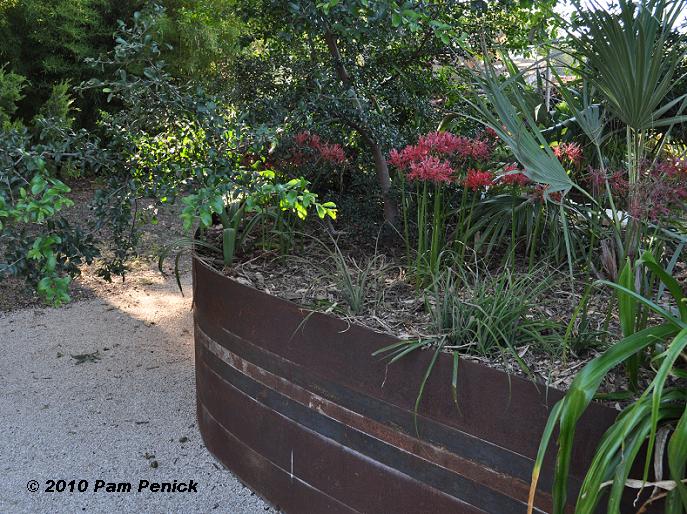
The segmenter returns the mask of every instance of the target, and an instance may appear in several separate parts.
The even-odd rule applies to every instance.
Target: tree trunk
[[[377,180],[380,187],[383,201],[384,211],[384,220],[393,226],[397,226],[398,218],[398,207],[392,195],[391,188],[392,184],[388,168],[387,162],[379,145],[373,141],[369,141],[369,145],[373,153]]]
[[[398,207],[391,193],[391,188],[392,184],[386,160],[383,154],[382,150],[377,141],[375,141],[367,127],[362,127],[355,123],[350,122],[349,125],[359,132],[365,142],[370,149],[373,155],[377,180],[381,191],[383,202],[384,220],[393,226],[397,226],[398,218]],[[355,91],[351,78],[343,62],[338,46],[336,36],[328,30],[325,34],[325,40],[331,55],[335,72],[337,77],[345,87]],[[360,118],[363,119],[363,109],[356,93],[355,97],[360,113]]]

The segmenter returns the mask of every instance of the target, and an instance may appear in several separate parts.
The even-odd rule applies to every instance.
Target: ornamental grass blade
[[[664,390],[666,380],[676,361],[687,347],[687,328],[683,328],[677,335],[670,344],[664,353],[663,360],[650,387],[653,389],[652,394],[652,403],[651,432],[647,449],[647,456],[643,478],[646,482],[648,478],[649,468],[651,463],[650,459],[653,451],[656,437],[659,413],[659,408]]]
[[[564,236],[567,258],[569,271],[571,282],[574,281],[573,257],[572,252],[572,247],[571,236],[568,224],[568,219],[562,202],[559,204],[560,208],[560,214],[562,222],[562,227]]]
[[[661,282],[669,291],[676,302],[680,315],[682,321],[687,322],[687,301],[683,293],[682,287],[673,276],[668,273],[656,260],[653,254],[647,251],[641,257],[640,262],[655,274],[659,278]]]
[[[459,354],[457,351],[453,351],[453,362],[452,377],[451,388],[452,398],[457,408],[458,408],[458,399],[457,384],[458,380],[459,360]]]
[[[426,345],[421,340],[416,342],[408,342],[406,348],[399,351],[390,359],[389,364],[392,364],[396,362],[407,355],[421,348]]]
[[[419,436],[418,418],[419,406],[424,393],[424,389],[439,356],[444,346],[445,342],[443,342],[439,345],[437,345],[430,362],[424,374],[414,406],[414,414],[413,412],[414,425],[416,433]]]
[[[544,458],[549,446],[553,432],[560,419],[560,414],[565,402],[565,398],[556,403],[550,414],[544,429],[541,439],[540,444],[533,468],[528,499],[528,505],[527,514],[533,514],[534,504],[538,482]]]
[[[636,300],[644,304],[656,313],[663,317],[667,321],[671,323],[679,329],[683,328],[687,328],[687,323],[675,317],[665,309],[661,307],[651,300],[646,298],[632,290],[629,289],[619,284],[605,280],[600,280],[595,283],[598,284],[604,284],[617,290],[619,290],[632,297]]]
[[[613,482],[605,511],[608,514],[622,514],[620,508],[623,494],[636,458],[642,450],[654,424],[650,397],[643,395],[640,399],[623,411],[612,426],[605,433],[598,447],[581,488],[575,510],[576,514],[592,514],[596,512],[605,486]],[[676,402],[684,401],[684,393],[674,390],[665,393],[660,406],[658,422],[673,419],[679,412],[676,408]]]
[[[622,333],[626,337],[635,332],[635,325],[638,303],[636,299],[617,288],[616,293],[619,305],[619,317]],[[628,258],[618,278],[618,282],[623,288],[634,292],[634,273],[632,265]]]
[[[409,343],[406,341],[399,341],[383,347],[376,350],[370,355],[374,356],[381,355],[403,347]]]
[[[633,463],[644,444],[645,440],[650,424],[645,416],[634,428],[631,434],[621,434],[619,438],[620,442],[622,458],[617,458],[617,464],[609,469],[614,469],[614,478],[609,497],[606,510],[607,514],[622,514],[620,509],[622,497],[625,490],[625,485],[629,477]],[[587,511],[591,514],[596,506],[596,501],[591,502],[591,497],[589,496],[583,499],[589,507],[580,509],[581,513]],[[595,486],[598,491],[600,486]]]
[[[375,356],[385,354],[385,358],[390,358],[392,362],[398,359],[398,354],[402,354],[404,355],[424,345],[421,341],[408,341],[404,340],[402,341],[396,342],[381,348],[373,352],[372,355]]]
[[[672,276],[673,271],[681,256],[686,244],[683,240],[676,247],[672,256],[665,270],[667,274]],[[658,290],[656,296],[657,303],[663,295],[665,291],[666,287],[666,283],[660,282]]]
[[[676,330],[670,323],[642,330],[624,339],[588,363],[575,378],[563,400],[559,401],[560,408],[553,411],[547,424],[547,432],[551,423],[559,425],[558,450],[556,464],[556,472],[553,489],[554,505],[554,514],[564,514],[567,497],[567,489],[571,457],[576,424],[594,397],[604,377],[610,370],[626,361],[629,357],[646,348],[675,334]],[[551,436],[546,434],[542,439],[533,471],[528,512],[532,513],[534,496],[544,456]]]
[[[668,444],[668,463],[671,479],[676,482],[676,490],[682,504],[683,509],[687,511],[687,487],[682,481],[686,474],[687,470],[687,404],[685,404],[685,410],[678,422]]]

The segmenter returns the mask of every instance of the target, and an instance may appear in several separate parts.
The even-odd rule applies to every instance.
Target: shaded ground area
[[[219,464],[204,448],[196,425],[190,275],[183,276],[187,297],[180,296],[173,279],[165,280],[153,270],[141,270],[129,276],[125,285],[117,284],[90,292],[91,298],[60,308],[31,308],[0,314],[0,338],[4,354],[0,362],[0,434],[0,471],[7,480],[0,491],[0,513],[38,512],[221,512],[245,514],[274,512]],[[99,479],[111,482],[131,482],[135,490],[140,480],[164,482],[196,480],[198,493],[93,493],[93,484]],[[84,493],[44,493],[48,479],[88,480],[90,489]],[[41,491],[32,493],[26,489],[28,480],[38,480]]]
[[[156,212],[157,224],[145,223],[140,226],[140,239],[137,249],[138,255],[126,262],[131,272],[126,278],[125,287],[132,273],[144,272],[150,269],[156,269],[158,258],[163,249],[185,235],[179,215],[181,208],[180,203],[157,208],[151,200],[138,200],[138,211]],[[88,223],[93,216],[90,204],[99,186],[95,181],[83,179],[69,184],[72,190],[68,195],[75,203],[72,207],[63,209],[60,213],[71,225],[81,227],[87,234],[90,230]],[[73,281],[70,287],[70,295],[73,301],[77,301],[95,298],[100,294],[108,294],[122,289],[122,277],[113,277],[113,283],[108,283],[97,276],[96,272],[102,263],[99,259],[91,265],[81,267],[82,274]],[[0,313],[30,307],[43,307],[43,303],[32,286],[27,284],[21,279],[13,277],[0,277]],[[105,256],[110,252],[107,247],[108,235],[101,231],[96,235],[103,240],[106,248],[101,248]],[[181,272],[190,270],[190,259],[181,260]],[[171,272],[175,254],[171,252],[171,257],[166,260],[166,269]]]

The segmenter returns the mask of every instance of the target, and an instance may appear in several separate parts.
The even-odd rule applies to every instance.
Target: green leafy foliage
[[[625,364],[640,352],[651,352],[655,364],[653,378],[638,398],[625,408],[600,442],[593,460],[587,471],[577,502],[576,512],[591,513],[602,503],[607,484],[612,483],[607,502],[608,513],[620,513],[620,499],[640,449],[646,445],[644,472],[640,480],[647,483],[651,461],[654,457],[657,430],[676,421],[680,429],[673,432],[669,442],[668,463],[674,487],[668,494],[665,512],[685,512],[687,505],[684,494],[684,462],[683,458],[684,432],[681,419],[684,414],[687,395],[684,386],[668,384],[668,376],[685,376],[679,359],[684,358],[687,345],[687,319],[684,315],[685,296],[675,280],[656,260],[652,253],[646,252],[636,264],[650,269],[673,295],[671,298],[672,307],[664,307],[634,291],[634,287],[627,279],[633,268],[627,265],[618,284],[605,281],[600,282],[616,289],[621,296],[624,338],[591,362],[578,374],[567,393],[550,415],[549,426],[559,425],[557,460],[553,493],[556,514],[565,512],[570,464],[576,427],[580,418],[596,394],[605,376],[615,367]],[[530,501],[530,512],[544,456],[553,433],[547,429],[541,442],[533,474]],[[662,322],[634,332],[634,313],[640,306],[651,310]]]
[[[453,62],[453,55],[463,53],[455,42],[464,39],[465,26],[489,23],[493,31],[514,30],[511,20],[488,18],[467,3],[420,3],[414,2],[345,0],[333,2],[311,1],[285,2],[262,0],[258,2],[237,2],[237,11],[250,29],[234,68],[236,78],[232,100],[238,109],[249,114],[250,123],[282,127],[287,133],[305,129],[326,129],[340,133],[340,140],[351,141],[358,153],[359,176],[369,176],[362,196],[367,197],[372,182],[376,181],[386,220],[399,227],[398,212],[385,155],[389,148],[413,139],[417,133],[436,126],[442,115],[442,103],[432,100],[462,96],[455,92],[455,76],[447,65]],[[531,7],[509,2],[511,10],[524,20]],[[500,6],[498,2],[485,2],[494,14]]]
[[[168,46],[163,55],[170,65],[175,76],[198,79],[203,82],[221,77],[226,74],[238,50],[239,40],[245,29],[235,14],[234,2],[225,0],[163,0],[158,3],[165,8],[165,15],[160,19],[156,30],[158,39]]]
[[[21,169],[32,178],[28,181],[15,169],[16,176],[5,183],[5,187],[0,187],[0,241],[5,251],[6,262],[0,262],[0,275],[11,274],[23,276],[34,283],[41,298],[49,304],[60,305],[69,301],[68,288],[72,276],[79,273],[78,265],[82,262],[90,262],[97,253],[92,238],[69,226],[68,222],[58,216],[60,210],[74,204],[66,195],[70,190],[63,182],[47,176],[44,161],[38,157],[25,154]]]
[[[12,72],[8,72],[4,66],[0,68],[0,128],[7,128],[11,121],[17,109],[17,103],[24,97],[22,92],[26,84],[26,78],[18,74]]]
[[[186,230],[191,229],[197,221],[201,229],[212,228],[217,218],[223,229],[223,255],[225,267],[231,265],[237,252],[246,244],[247,239],[254,230],[261,234],[260,245],[264,248],[270,247],[272,239],[276,239],[279,248],[283,253],[291,247],[294,229],[294,219],[305,220],[310,210],[314,210],[320,219],[327,217],[335,220],[337,211],[334,202],[319,202],[317,195],[307,190],[308,182],[303,179],[292,179],[283,183],[278,181],[276,173],[272,170],[255,171],[239,169],[232,175],[225,175],[210,185],[201,188],[183,198],[184,208],[181,215]]]
[[[112,50],[114,43],[112,34],[117,30],[117,20],[127,20],[153,2],[142,0],[123,0],[115,2],[104,0],[14,0],[0,4],[0,63],[8,63],[8,69],[27,77],[29,82],[26,93],[27,99],[21,105],[22,119],[27,120],[36,115],[36,109],[46,101],[54,85],[66,82],[77,84],[94,76],[94,71],[86,61]],[[232,12],[232,3],[218,0],[160,0],[158,3],[167,9],[156,25],[156,39],[160,41],[175,76],[189,78],[200,77],[203,82],[224,73],[232,57],[241,28]],[[77,99],[79,123],[92,128],[97,118],[97,110],[103,106],[97,94],[87,94]]]

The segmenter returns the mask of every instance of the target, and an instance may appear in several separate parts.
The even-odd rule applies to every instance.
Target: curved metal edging
[[[533,458],[551,405],[560,398],[562,393],[466,360],[459,367],[459,404],[457,409],[448,393],[452,364],[449,356],[439,358],[425,389],[417,420],[413,411],[420,380],[431,356],[422,353],[389,366],[370,354],[395,339],[323,314],[307,312],[296,305],[235,282],[194,258],[194,315],[199,428],[210,451],[249,486],[285,512],[302,513],[461,513],[518,514],[524,513]],[[589,461],[597,443],[618,412],[600,405],[591,405],[578,431],[572,473],[579,475]],[[549,512],[550,461],[543,471],[537,512]]]

